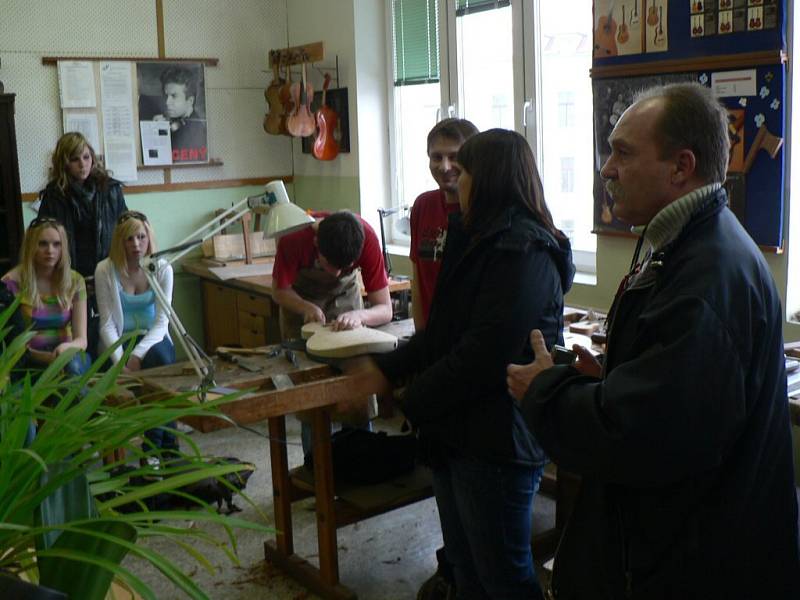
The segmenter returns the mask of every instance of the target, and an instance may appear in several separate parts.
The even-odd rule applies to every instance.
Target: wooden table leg
[[[334,488],[330,430],[331,424],[328,409],[313,410],[312,422],[315,493],[318,537],[320,570],[323,583],[334,585],[339,582],[336,522],[334,503]]]
[[[285,421],[283,417],[269,419],[270,442],[274,495],[276,527],[282,531],[277,534],[275,545],[270,541],[264,542],[265,557],[299,582],[323,598],[330,600],[356,600],[356,594],[339,583],[336,520],[334,505],[334,489],[331,456],[330,417],[326,409],[313,410],[312,423],[317,524],[320,569],[293,553],[292,537],[290,484],[285,445],[274,440],[285,440]]]
[[[274,511],[276,528],[276,546],[278,550],[288,556],[294,553],[291,509],[290,486],[286,440],[285,416],[281,416],[268,419],[270,442],[270,455],[272,474]]]

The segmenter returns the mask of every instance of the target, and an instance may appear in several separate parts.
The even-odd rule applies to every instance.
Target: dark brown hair
[[[360,256],[363,248],[365,237],[364,229],[358,217],[347,211],[339,211],[328,216],[318,223],[317,240],[319,252],[329,263],[341,269],[345,269],[351,266]]]
[[[55,182],[62,193],[66,194],[70,183],[69,166],[70,160],[75,157],[80,156],[85,148],[89,150],[92,160],[92,168],[89,177],[93,178],[100,188],[104,189],[107,187],[110,175],[98,161],[95,151],[82,134],[78,132],[68,132],[61,136],[52,155],[52,162],[50,170],[50,179]]]
[[[460,144],[479,132],[478,128],[471,122],[465,119],[447,118],[437,123],[430,131],[427,137],[427,152],[430,153],[431,146],[438,138],[442,138],[457,142]]]
[[[462,145],[457,157],[458,163],[472,178],[468,209],[463,223],[474,235],[478,235],[503,213],[515,205],[524,208],[550,233],[558,239],[563,239],[564,235],[556,228],[545,200],[543,186],[530,147],[523,136],[513,131],[502,129],[492,129],[473,136]]]
[[[645,89],[634,98],[636,102],[659,98],[662,102],[662,112],[655,125],[662,159],[672,155],[682,149],[692,150],[696,160],[696,174],[708,183],[725,182],[729,158],[730,141],[728,134],[728,114],[710,88],[697,83],[677,83]]]

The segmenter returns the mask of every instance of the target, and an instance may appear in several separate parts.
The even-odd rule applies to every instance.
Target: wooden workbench
[[[272,475],[276,538],[274,542],[265,542],[266,557],[315,592],[326,598],[349,599],[356,597],[354,593],[340,584],[339,580],[330,433],[330,413],[337,405],[360,397],[367,398],[374,390],[366,389],[360,381],[338,373],[332,367],[311,361],[302,353],[297,353],[298,367],[293,366],[283,355],[273,358],[259,357],[251,360],[263,370],[258,373],[244,371],[235,365],[215,359],[216,381],[221,386],[252,390],[236,401],[222,406],[221,411],[239,424],[245,424],[268,420],[269,440]],[[313,455],[314,459],[314,494],[316,498],[317,529],[320,564],[318,568],[294,554],[291,511],[292,493],[288,465],[285,416],[301,410],[312,410]],[[146,391],[176,394],[196,383],[194,374],[185,374],[186,362],[142,372]],[[293,381],[294,387],[278,390],[270,377],[277,374],[286,375]],[[205,418],[194,423],[205,430],[213,429]],[[217,420],[220,426],[226,426],[225,422]]]
[[[265,541],[265,557],[322,598],[354,600],[356,594],[339,582],[337,528],[417,502],[432,495],[428,472],[421,469],[386,484],[393,492],[382,498],[373,486],[334,486],[331,451],[330,416],[338,406],[354,398],[367,397],[373,390],[366,389],[362,382],[340,373],[331,366],[317,363],[298,351],[296,367],[282,354],[273,358],[247,357],[260,372],[248,372],[231,363],[214,358],[216,380],[219,386],[251,390],[235,401],[221,406],[221,412],[242,425],[268,420],[276,541]],[[312,473],[290,473],[288,466],[285,416],[302,410],[312,411],[313,459],[316,466]],[[314,495],[317,520],[319,568],[294,554],[291,505],[294,501]],[[575,493],[575,482],[563,476],[548,482],[556,500],[556,527],[537,535],[531,540],[535,556],[545,556],[553,553],[571,508]],[[188,362],[142,371],[145,391],[174,395],[191,388],[197,377],[187,370]],[[205,417],[187,421],[201,432],[229,426],[229,422],[213,417]],[[413,333],[413,323],[408,319],[379,327],[401,338]],[[287,389],[276,389],[272,375],[287,375],[295,385]]]
[[[220,280],[210,269],[214,264],[204,259],[185,260],[181,264],[183,270],[199,277],[201,281],[205,341],[204,346],[207,352],[212,353],[220,346],[256,347],[280,342],[280,332],[278,307],[272,298],[272,275],[264,275]],[[407,293],[410,288],[410,280],[389,279],[389,294]]]

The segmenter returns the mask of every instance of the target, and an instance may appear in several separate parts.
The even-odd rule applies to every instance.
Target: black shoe
[[[455,585],[448,581],[437,572],[422,584],[416,596],[416,600],[456,600],[456,592]]]

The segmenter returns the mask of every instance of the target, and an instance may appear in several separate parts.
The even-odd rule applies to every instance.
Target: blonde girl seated
[[[95,273],[95,287],[100,319],[100,348],[105,349],[114,345],[123,335],[135,332],[134,347],[123,369],[129,372],[175,363],[175,350],[168,331],[168,315],[157,302],[140,263],[142,259],[156,251],[156,241],[152,227],[143,213],[135,211],[126,211],[119,218],[112,235],[109,257],[98,263]],[[159,448],[178,450],[175,434],[166,429],[153,429],[145,433],[151,444]],[[165,261],[159,261],[156,278],[167,299],[171,302],[173,287],[173,270]],[[110,357],[116,365],[123,357],[123,349],[117,346]]]
[[[121,215],[113,232],[109,257],[99,262],[95,272],[95,283],[100,319],[100,349],[109,348],[125,334],[136,331],[135,346],[123,370],[130,372],[175,363],[175,350],[169,334],[167,314],[156,301],[154,291],[150,288],[140,261],[154,252],[156,247],[155,237],[151,226],[144,214],[136,211],[127,211]],[[166,297],[171,301],[173,288],[173,272],[171,266],[162,261],[157,268],[157,280]],[[123,357],[123,350],[119,347],[114,350],[111,358],[115,364]]]
[[[30,363],[34,366],[47,366],[68,349],[75,348],[85,351],[87,346],[87,316],[86,289],[83,277],[71,268],[68,238],[64,227],[56,219],[46,218],[35,218],[30,224],[24,236],[20,263],[1,278],[8,290],[21,299],[20,311],[25,325],[33,330],[34,336],[28,345]],[[92,361],[84,351],[75,355],[65,368],[65,372],[71,375],[80,375],[87,371]]]

